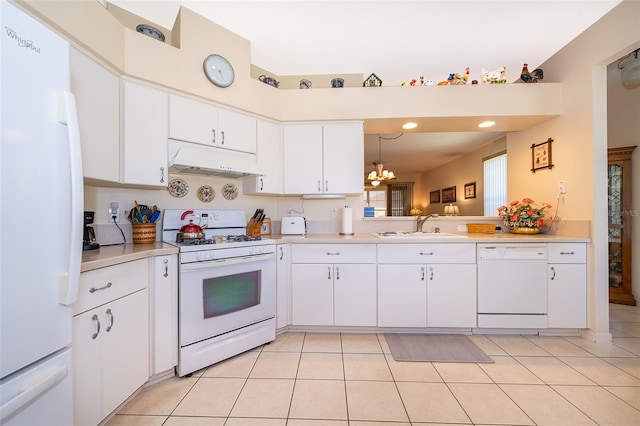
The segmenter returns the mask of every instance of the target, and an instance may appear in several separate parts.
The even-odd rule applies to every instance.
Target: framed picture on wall
[[[550,138],[546,141],[538,144],[531,145],[532,155],[532,166],[531,170],[534,174],[538,169],[542,169],[546,168],[551,169],[553,166],[552,159],[552,155],[551,144],[554,140]]]
[[[467,199],[472,199],[476,198],[476,182],[471,182],[473,183],[468,183],[464,185],[464,198]]]
[[[440,190],[430,191],[430,203],[440,203]]]
[[[456,186],[451,186],[453,187],[443,188],[442,191],[442,202],[445,203],[451,203],[456,201]]]

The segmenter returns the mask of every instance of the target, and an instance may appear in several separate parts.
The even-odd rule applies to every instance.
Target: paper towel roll
[[[341,235],[353,235],[353,209],[345,206],[342,210],[342,214]]]

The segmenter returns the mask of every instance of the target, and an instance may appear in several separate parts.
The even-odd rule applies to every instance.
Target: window
[[[387,186],[388,193],[387,202],[387,216],[409,216],[410,214],[412,203],[412,195],[413,183],[389,183]]]
[[[498,216],[497,209],[501,206],[506,205],[507,201],[507,155],[505,151],[490,157],[483,159],[484,179],[483,185],[484,189],[484,216]]]
[[[365,187],[364,200],[368,206],[374,207],[375,216],[409,216],[411,211],[413,188],[413,183],[389,183],[376,187]]]

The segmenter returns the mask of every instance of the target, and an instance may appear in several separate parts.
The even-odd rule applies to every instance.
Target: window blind
[[[484,216],[498,216],[497,209],[501,206],[506,205],[507,201],[507,152],[483,160],[484,176]]]

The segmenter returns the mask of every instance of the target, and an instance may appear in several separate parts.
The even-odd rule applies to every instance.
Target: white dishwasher
[[[477,296],[478,328],[547,328],[547,245],[538,243],[527,243],[513,244],[505,243],[503,244],[479,244],[477,248],[477,275],[478,283]]]

